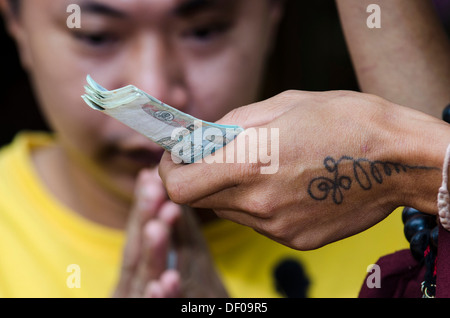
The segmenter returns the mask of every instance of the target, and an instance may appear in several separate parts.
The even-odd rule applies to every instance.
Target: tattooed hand
[[[308,184],[308,194],[314,199],[320,201],[330,199],[336,204],[341,204],[344,199],[344,190],[350,190],[353,184],[362,189],[367,191],[372,189],[374,184],[383,184],[385,178],[401,173],[407,173],[416,170],[435,170],[439,171],[440,169],[432,167],[422,166],[416,166],[386,161],[372,161],[365,158],[355,159],[349,156],[343,156],[337,161],[332,157],[326,157],[324,161],[324,167],[330,173],[330,177],[323,176],[315,178]],[[344,161],[350,161],[352,165],[352,172],[348,175],[340,175],[339,166]]]
[[[391,103],[383,99],[370,95],[342,91],[314,93],[291,91],[262,102],[237,109],[223,118],[219,123],[240,125],[248,129],[276,129],[280,140],[258,138],[257,152],[279,151],[279,167],[274,174],[263,174],[261,168],[268,165],[266,161],[255,162],[240,160],[230,163],[229,147],[237,148],[232,154],[240,152],[250,134],[242,134],[232,143],[215,154],[216,158],[226,158],[223,162],[182,165],[174,165],[168,153],[163,157],[160,167],[160,174],[173,201],[193,206],[212,209],[220,216],[251,227],[257,231],[281,243],[297,249],[313,249],[360,232],[379,222],[392,212],[397,206],[408,205],[429,213],[437,213],[436,197],[441,181],[441,169],[446,148],[450,140],[449,126],[441,121],[417,111]],[[257,151],[249,147],[248,159]]]

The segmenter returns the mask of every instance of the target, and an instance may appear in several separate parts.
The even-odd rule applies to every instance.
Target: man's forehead
[[[183,11],[196,10],[215,6],[228,2],[228,3],[235,2],[237,1],[235,0],[175,0],[177,9]]]
[[[65,0],[67,5],[74,3],[78,4],[83,12],[117,16],[125,16],[134,12],[134,11],[141,12],[160,12],[173,13],[177,15],[187,15],[192,14],[198,11],[204,10],[216,7],[223,7],[240,1],[242,0],[80,0],[76,1],[72,0]]]

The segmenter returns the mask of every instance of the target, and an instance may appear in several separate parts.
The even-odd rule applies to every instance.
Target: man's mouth
[[[153,167],[159,164],[161,158],[164,152],[164,150],[158,147],[158,150],[146,148],[141,148],[131,149],[121,152],[122,156],[127,160],[134,163],[139,166],[148,167]]]
[[[109,142],[105,148],[103,155],[106,164],[111,164],[121,170],[123,169],[130,172],[135,173],[135,172],[145,168],[153,168],[158,165],[165,150],[145,137],[138,134],[134,134],[132,135],[127,135],[114,138],[110,138]]]

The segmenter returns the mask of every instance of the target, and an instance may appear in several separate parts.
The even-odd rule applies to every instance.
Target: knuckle
[[[186,204],[187,202],[187,196],[184,194],[185,192],[183,184],[180,180],[176,175],[171,175],[166,178],[166,182],[165,186],[166,186],[167,193],[171,201],[178,204]]]
[[[247,182],[255,182],[260,170],[260,164],[258,163],[249,163],[247,164],[243,164],[239,165],[240,170],[238,174],[240,180],[236,180],[240,182],[238,183]]]
[[[257,162],[255,163],[250,163],[248,158],[248,150],[244,151],[238,150],[237,159],[237,163],[233,165],[232,169],[230,170],[232,177],[232,181],[236,184],[248,183],[249,184],[257,182],[258,176],[260,174],[260,170],[261,164]]]
[[[284,91],[279,94],[280,97],[286,98],[290,98],[297,97],[300,93],[301,92],[293,89],[289,89],[289,90]]]
[[[274,205],[271,200],[266,199],[268,198],[262,197],[258,197],[254,198],[250,198],[246,200],[243,204],[243,210],[256,216],[263,219],[268,219],[272,217],[273,217],[274,211]]]
[[[278,220],[272,220],[274,221],[267,223],[269,224],[267,228],[267,229],[271,234],[274,237],[279,241],[285,242],[288,241],[288,228],[286,228],[286,226],[285,222],[281,222]]]
[[[282,209],[286,206],[286,203],[282,196],[279,195],[278,191],[271,186],[266,184],[257,182],[253,182],[253,184],[258,183],[259,185],[251,190],[243,199],[244,210],[252,214],[256,217],[263,219],[271,219],[275,218],[278,214],[282,213]]]
[[[305,98],[309,98],[311,97],[311,93],[310,92],[302,91],[291,89],[289,89],[278,94],[276,97],[279,101],[285,103],[289,103],[292,101],[297,101],[301,100]]]
[[[225,210],[219,209],[214,209],[214,213],[220,218],[223,219],[227,219],[227,214]]]
[[[308,251],[317,249],[323,247],[325,244],[320,239],[311,237],[308,237],[304,235],[297,235],[291,242],[291,247],[297,250],[304,251]]]
[[[241,108],[234,109],[228,113],[226,117],[225,117],[227,121],[232,122],[236,122],[242,115],[242,113],[244,109],[244,107],[239,107]]]
[[[258,231],[277,242],[281,244],[297,250],[304,251],[314,250],[325,245],[322,235],[316,235],[307,230],[298,229],[295,225],[295,223],[290,222],[284,218],[273,218],[271,219],[262,220],[259,225]]]
[[[276,220],[272,219],[266,219],[261,221],[258,225],[258,231],[273,240],[283,245],[290,246],[291,242],[289,240],[288,230],[284,222],[280,222]]]
[[[235,125],[236,124],[242,124],[242,122],[245,122],[249,115],[248,106],[241,106],[243,107],[236,108],[232,110],[223,117],[220,121],[220,123],[225,124]]]

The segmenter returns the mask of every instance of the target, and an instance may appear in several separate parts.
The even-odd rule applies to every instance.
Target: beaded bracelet
[[[444,163],[442,171],[442,184],[439,189],[438,196],[438,213],[440,222],[444,229],[448,231],[450,230],[450,198],[448,190],[448,172],[450,160],[450,145],[449,145],[446,152]],[[442,118],[445,122],[450,123],[450,104],[443,109]]]
[[[405,207],[402,214],[402,218],[404,225],[404,233],[406,238],[410,244],[410,250],[412,255],[419,263],[423,263],[426,269],[425,272],[424,280],[421,285],[422,294],[424,298],[433,298],[436,290],[436,265],[438,242],[438,235],[439,229],[436,217],[419,211],[409,207]]]
[[[439,188],[438,197],[438,213],[440,222],[444,229],[448,231],[450,230],[450,209],[449,211],[450,203],[450,198],[448,190],[448,172],[450,157],[450,145],[449,145],[446,152],[443,169],[442,168],[443,179],[441,187]]]
[[[405,207],[402,214],[402,218],[404,225],[404,233],[406,238],[410,244],[410,249],[413,257],[419,262],[424,262],[426,269],[424,280],[421,285],[422,294],[424,298],[431,298],[435,297],[436,287],[436,269],[437,255],[439,226],[436,218],[431,215],[426,214],[409,207]],[[437,201],[438,201],[438,210],[439,222],[445,230],[450,231],[450,195],[448,189],[448,176],[450,161],[450,144],[446,151],[442,173],[442,184],[439,189]],[[442,116],[443,120],[450,123],[450,104],[444,110]]]

